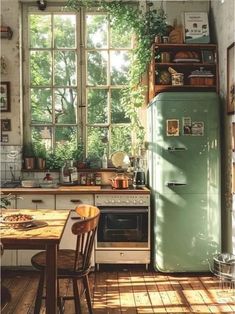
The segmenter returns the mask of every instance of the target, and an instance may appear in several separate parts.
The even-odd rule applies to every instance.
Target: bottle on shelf
[[[104,148],[104,152],[101,160],[102,162],[102,168],[106,169],[107,167],[108,169],[108,161],[107,152],[106,148]]]

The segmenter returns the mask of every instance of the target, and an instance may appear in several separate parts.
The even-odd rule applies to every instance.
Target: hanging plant
[[[135,46],[132,52],[131,61],[131,66],[129,71],[128,86],[123,90],[122,103],[126,111],[126,115],[131,119],[131,128],[136,137],[136,148],[142,148],[144,143],[145,132],[138,115],[138,109],[141,108],[145,101],[146,86],[143,85],[143,75],[147,72],[149,64],[151,60],[151,47],[154,41],[156,35],[163,35],[166,31],[166,17],[162,8],[158,10],[153,9],[153,3],[146,1],[147,5],[146,12],[141,11],[137,6],[125,1],[109,1],[101,0],[97,1],[89,0],[68,0],[67,6],[76,10],[80,10],[81,7],[89,8],[90,7],[95,7],[108,13],[109,15],[111,26],[120,31],[124,31],[131,28],[135,36]]]

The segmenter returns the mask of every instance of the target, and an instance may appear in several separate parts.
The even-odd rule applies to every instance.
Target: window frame
[[[76,38],[77,43],[76,52],[77,86],[76,84],[77,98],[77,123],[72,125],[77,126],[77,137],[80,138],[84,146],[85,155],[87,158],[88,144],[88,127],[101,127],[107,129],[108,127],[108,138],[110,139],[113,126],[116,127],[121,126],[119,127],[130,125],[130,123],[112,123],[111,118],[110,96],[112,90],[117,89],[119,90],[128,85],[111,85],[110,69],[107,68],[108,81],[108,85],[97,86],[87,85],[87,78],[88,72],[86,67],[87,61],[87,51],[107,50],[110,55],[110,51],[130,51],[134,48],[112,48],[108,47],[104,49],[86,49],[86,14],[107,14],[106,12],[98,11],[94,8],[86,9],[81,8],[81,10],[77,11],[66,8],[62,5],[50,4],[45,11],[39,11],[36,5],[24,3],[22,13],[22,87],[23,109],[23,142],[28,144],[31,140],[31,129],[35,126],[48,126],[53,129],[52,136],[52,147],[55,148],[55,132],[56,126],[59,127],[65,126],[65,124],[56,124],[54,117],[54,108],[53,111],[53,119],[52,123],[41,123],[36,124],[31,122],[31,115],[30,92],[31,88],[30,83],[30,65],[29,58],[30,54],[29,39],[29,14],[32,13],[44,15],[53,14],[75,14],[77,23]],[[108,89],[108,123],[99,124],[92,124],[88,123],[88,107],[87,98],[89,88],[96,89]],[[52,81],[50,88],[53,91],[51,96],[54,97],[54,90],[57,86]],[[50,47],[48,51],[56,51],[55,47]],[[110,35],[110,23],[108,23],[108,32]],[[52,97],[52,103],[54,104],[54,100]],[[53,74],[54,69],[52,69],[52,78]],[[108,146],[108,153],[110,149]],[[47,50],[43,48],[42,50]]]

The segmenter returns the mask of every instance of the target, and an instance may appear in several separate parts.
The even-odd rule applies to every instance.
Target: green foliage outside
[[[32,140],[35,156],[46,156],[48,169],[60,168],[66,159],[74,159],[81,160],[85,159],[85,154],[91,159],[101,158],[104,148],[108,148],[110,154],[120,149],[132,154],[132,135],[136,134],[138,147],[142,147],[144,139],[144,129],[139,120],[138,110],[144,103],[144,94],[145,88],[142,84],[142,76],[146,72],[151,56],[150,48],[156,34],[163,32],[165,25],[165,16],[149,8],[146,13],[141,12],[138,8],[123,1],[98,1],[100,15],[86,15],[89,20],[87,27],[88,33],[86,45],[88,49],[87,56],[88,63],[87,72],[87,144],[81,137],[83,124],[79,119],[78,110],[77,80],[76,65],[78,56],[76,50],[76,14],[29,14],[30,35],[29,39],[30,51],[30,86]],[[95,1],[86,1],[68,0],[68,6],[79,11],[81,6],[94,6]],[[108,57],[106,49],[98,50],[93,49],[107,47],[108,38],[110,38],[113,49]],[[110,14],[111,30],[111,35],[107,33],[107,17],[103,10]],[[131,38],[134,32],[136,45],[134,51],[130,54]],[[110,83],[107,75],[107,61],[110,57]],[[48,50],[53,43],[55,49],[52,57],[52,50]],[[110,89],[105,88],[106,84],[111,85]]]
[[[144,103],[144,97],[146,88],[142,83],[142,79],[148,68],[149,63],[151,59],[151,47],[157,34],[164,34],[166,27],[166,17],[162,9],[158,11],[153,9],[153,3],[149,1],[146,12],[142,12],[139,7],[122,0],[118,1],[108,1],[102,0],[98,1],[88,0],[68,0],[67,6],[79,11],[81,7],[89,8],[96,6],[101,10],[108,12],[111,23],[112,29],[121,34],[130,29],[132,30],[136,37],[136,45],[132,52],[130,70],[128,74],[128,87],[124,89],[121,101],[122,104],[125,109],[126,116],[130,118],[132,132],[137,136],[137,146],[135,150],[143,147],[145,132],[138,115],[138,108],[142,107]]]

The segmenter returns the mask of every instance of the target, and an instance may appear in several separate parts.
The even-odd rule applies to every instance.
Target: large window
[[[121,34],[116,30],[110,27],[107,15],[103,13],[69,12],[64,9],[59,10],[54,7],[48,7],[46,11],[40,11],[35,7],[25,6],[24,15],[23,35],[24,51],[23,57],[24,65],[23,79],[24,87],[24,135],[26,141],[41,142],[45,144],[48,150],[54,151],[61,148],[66,148],[66,155],[83,144],[86,155],[91,158],[101,158],[105,146],[110,154],[117,150],[123,150],[130,153],[131,145],[131,134],[129,126],[130,120],[125,114],[125,109],[121,105],[121,93],[127,82],[128,71],[130,64],[130,52],[132,48],[131,31],[127,30]]]

